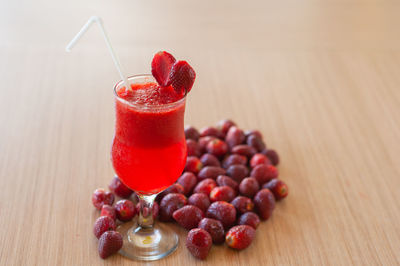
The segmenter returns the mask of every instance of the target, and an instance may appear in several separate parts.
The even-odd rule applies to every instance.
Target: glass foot
[[[123,237],[123,246],[119,252],[122,255],[131,259],[149,261],[157,260],[167,256],[177,249],[179,239],[177,235],[170,227],[158,223],[151,229],[142,228],[137,226],[137,222],[132,222],[121,224],[117,229]]]

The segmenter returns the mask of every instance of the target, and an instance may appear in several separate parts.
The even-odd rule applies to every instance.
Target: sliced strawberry
[[[164,87],[168,86],[172,83],[169,79],[170,74],[172,66],[173,66],[176,60],[171,54],[165,51],[160,51],[154,55],[151,65],[152,69],[152,74],[160,86]]]
[[[196,77],[196,74],[193,68],[185,61],[177,61],[172,67],[170,74],[169,79],[173,88],[174,88],[177,93],[188,93],[191,89],[193,85],[194,81]]]

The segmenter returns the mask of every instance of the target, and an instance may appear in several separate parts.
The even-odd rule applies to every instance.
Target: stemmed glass
[[[155,226],[152,208],[156,195],[176,181],[182,172],[186,161],[186,145],[184,129],[185,95],[175,102],[164,104],[136,104],[123,97],[122,93],[123,83],[119,82],[114,87],[116,114],[116,125],[111,154],[114,169],[121,181],[136,193],[140,202],[140,211],[138,220],[123,224],[117,228],[124,238],[124,243],[120,253],[132,259],[145,260],[156,260],[164,257],[176,250],[178,243],[178,237],[172,229],[165,225],[159,223]],[[157,83],[151,75],[139,75],[128,78],[129,83],[134,87],[146,88]]]

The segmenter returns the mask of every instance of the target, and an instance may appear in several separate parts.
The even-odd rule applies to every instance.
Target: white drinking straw
[[[92,16],[76,35],[70,42],[66,47],[66,52],[70,52],[77,42],[89,28],[92,24],[96,22],[99,27],[101,31],[108,48],[109,51],[120,76],[126,88],[129,90],[131,89],[125,75],[122,73],[122,69],[118,59],[112,47],[109,39],[104,28],[102,19],[100,17],[96,16]]]

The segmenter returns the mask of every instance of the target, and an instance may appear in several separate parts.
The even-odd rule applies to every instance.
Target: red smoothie
[[[112,147],[112,162],[116,173],[125,185],[133,190],[146,194],[153,194],[161,191],[174,183],[182,173],[185,165],[187,153],[184,132],[184,120],[185,102],[184,95],[180,95],[171,87],[161,87],[156,83],[139,77],[137,81],[133,81],[131,86],[132,90],[128,91],[122,86],[116,89],[116,129]]]

